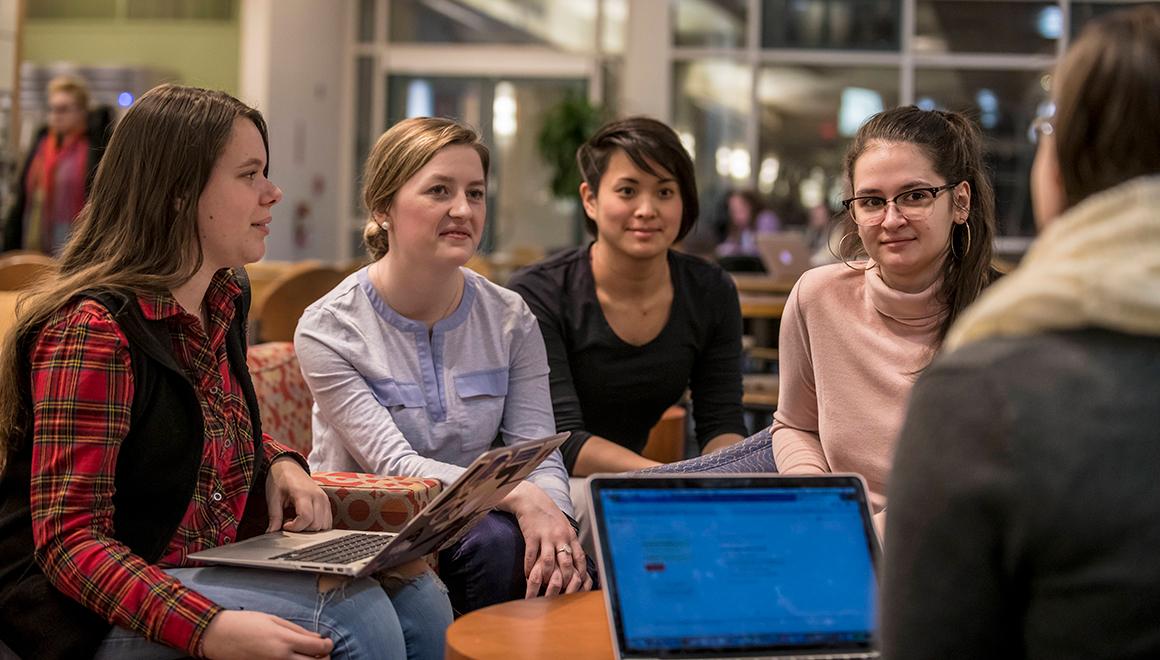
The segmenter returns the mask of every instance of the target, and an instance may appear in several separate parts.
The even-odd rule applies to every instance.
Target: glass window
[[[557,200],[550,193],[551,171],[539,154],[537,140],[543,117],[551,107],[571,95],[586,95],[587,80],[458,78],[414,76],[388,76],[387,127],[406,117],[427,115],[455,117],[478,128],[491,152],[488,213],[481,249],[487,253],[523,245],[557,247],[574,245],[577,199]]]
[[[117,0],[37,0],[33,2],[24,2],[29,20],[44,19],[111,19],[117,16]]]
[[[616,54],[623,54],[625,46],[625,35],[628,9],[627,0],[602,0],[602,29],[600,50],[605,53]]]
[[[900,42],[900,0],[763,0],[762,25],[762,46],[770,48],[785,48],[789,47],[862,50],[898,50]]]
[[[455,2],[428,2],[421,0],[391,0],[390,5],[390,41],[414,43],[464,43],[526,44],[547,46],[573,51],[590,51],[594,48],[596,0],[459,0]]]
[[[747,0],[673,0],[672,4],[674,31],[673,29],[674,46],[685,47],[743,48],[746,44]]]
[[[1151,1],[1144,1],[1140,2],[1071,2],[1071,27],[1070,34],[1073,39],[1078,36],[1085,24],[1091,20],[1120,9],[1135,7],[1144,4],[1155,4]]]
[[[845,189],[843,159],[847,146],[861,124],[871,115],[899,104],[899,73],[894,67],[820,67],[775,66],[761,68],[758,79],[758,95],[760,126],[760,159],[756,165],[758,192],[771,197],[783,225],[805,224],[808,211],[823,204],[834,210]]]
[[[916,52],[933,53],[965,52],[988,53],[1054,54],[1063,31],[1063,14],[1058,2],[951,0],[919,0],[916,9],[916,31],[914,46]]]
[[[354,215],[360,217],[365,213],[362,198],[362,170],[373,140],[377,139],[378,135],[372,135],[373,128],[371,124],[374,65],[374,59],[370,56],[359,56],[356,62],[356,82],[354,152],[353,171],[356,183],[352,191],[353,196],[351,209]]]
[[[359,43],[368,43],[374,41],[375,11],[375,0],[359,0],[358,9],[356,16],[356,29]]]
[[[712,228],[717,220],[715,209],[722,205],[725,194],[733,187],[748,187],[752,168],[752,159],[746,140],[747,121],[752,111],[751,100],[752,70],[749,66],[726,60],[698,60],[675,64],[673,91],[674,106],[672,126],[693,158],[702,212],[698,225],[686,242],[695,244],[700,242],[710,249],[717,243]]]
[[[987,160],[996,194],[999,234],[1004,235],[1033,235],[1034,230],[1029,191],[1029,174],[1035,151],[1029,135],[1031,121],[1036,117],[1040,104],[1047,100],[1047,84],[1046,73],[1035,71],[934,69],[918,69],[915,74],[916,104],[927,109],[947,109],[963,112],[977,119],[986,139]]]
[[[161,19],[194,20],[229,21],[235,17],[235,0],[126,0],[126,17],[132,19]]]

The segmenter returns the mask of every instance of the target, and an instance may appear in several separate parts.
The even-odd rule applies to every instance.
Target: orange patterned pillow
[[[291,342],[268,342],[251,346],[248,351],[247,362],[259,404],[262,421],[263,431],[275,440],[305,455],[309,454],[312,443],[312,396],[303,377]]]
[[[441,491],[443,485],[437,479],[381,476],[362,473],[340,472],[322,472],[312,474],[313,478],[329,496],[333,510],[335,527],[352,530],[397,532]]]

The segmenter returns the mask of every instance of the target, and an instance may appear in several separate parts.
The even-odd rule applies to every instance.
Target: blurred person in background
[[[780,228],[780,220],[773,211],[763,207],[757,194],[750,190],[739,189],[730,191],[726,198],[726,212],[723,225],[719,230],[721,234],[720,241],[716,248],[717,257],[742,256],[758,256],[757,235],[777,232]]]
[[[83,206],[105,143],[109,117],[107,107],[90,114],[90,95],[86,82],[77,76],[63,75],[52,79],[47,86],[48,106],[47,124],[37,134],[18,180],[15,202],[5,221],[3,250],[23,249],[56,255],[65,243],[76,216]]]

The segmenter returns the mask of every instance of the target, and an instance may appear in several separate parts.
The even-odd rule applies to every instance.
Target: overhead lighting
[[[430,82],[424,79],[414,79],[408,83],[406,99],[406,118],[425,117],[433,115],[433,94]]]
[[[514,85],[506,80],[496,84],[493,105],[493,131],[498,138],[509,138],[514,135],[517,129],[517,104]]]

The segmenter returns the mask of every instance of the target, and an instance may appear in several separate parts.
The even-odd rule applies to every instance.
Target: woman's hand
[[[267,532],[283,529],[290,531],[314,531],[331,529],[333,523],[330,505],[328,497],[294,459],[284,456],[274,460],[270,467],[266,484],[266,493],[269,521]],[[287,506],[292,507],[295,517],[283,523],[283,511]]]
[[[526,598],[537,597],[542,586],[547,596],[591,590],[592,582],[587,570],[586,556],[570,523],[553,501],[537,485],[524,481],[501,502],[500,508],[515,514],[525,541],[524,567],[527,578]]]
[[[332,641],[293,623],[272,615],[250,611],[223,610],[212,619],[204,634],[201,650],[205,657],[215,660],[279,659],[328,658],[333,646]]]

